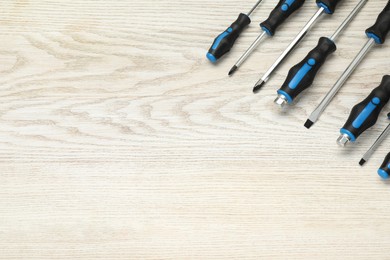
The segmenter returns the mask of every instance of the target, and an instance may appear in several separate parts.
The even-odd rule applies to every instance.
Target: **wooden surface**
[[[390,259],[390,186],[378,178],[376,171],[390,147],[388,139],[364,168],[358,167],[358,161],[386,125],[385,115],[390,109],[386,106],[376,126],[364,134],[356,144],[340,149],[335,142],[352,106],[366,96],[389,70],[389,46],[377,47],[369,54],[337,96],[316,125],[309,131],[302,126],[305,120],[365,42],[364,29],[371,26],[386,0],[371,0],[338,41],[338,50],[321,72],[314,85],[288,113],[280,113],[273,103],[277,87],[281,85],[288,69],[313,48],[320,36],[330,36],[358,1],[343,1],[333,18],[326,15],[258,95],[253,95],[250,90],[258,78],[272,63],[309,18],[317,9],[312,1],[308,1],[298,14],[282,27],[277,35],[263,44],[234,77],[227,78],[228,70],[259,33],[258,22],[266,18],[276,1],[266,0],[252,17],[253,23],[240,39],[232,52],[215,67],[204,57],[214,37],[235,19],[238,12],[249,10],[254,1],[210,0],[52,1],[29,0],[0,2],[0,97],[0,259],[344,259]]]

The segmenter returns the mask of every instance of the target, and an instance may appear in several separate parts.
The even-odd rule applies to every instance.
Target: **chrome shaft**
[[[259,83],[263,82],[267,82],[269,78],[272,73],[281,63],[288,55],[300,42],[315,23],[318,19],[324,13],[324,9],[322,6],[315,14],[307,23],[304,27],[294,39],[283,52],[275,62],[263,76],[257,83],[256,86],[260,84]]]
[[[327,94],[325,97],[309,117],[309,119],[312,123],[316,122],[323,112],[346,81],[369,51],[375,43],[374,39],[370,38],[358,54],[344,72],[332,88]]]
[[[335,40],[339,35],[349,24],[359,12],[362,8],[367,2],[369,0],[361,0],[352,11],[348,16],[338,28],[330,38],[332,41],[336,41]]]
[[[247,50],[240,58],[236,63],[235,66],[240,67],[242,64],[249,56],[258,46],[261,41],[267,34],[268,33],[264,32],[263,33],[259,35],[256,39]]]
[[[376,150],[388,135],[389,135],[390,131],[390,123],[385,130],[382,133],[371,147],[364,155],[362,159],[365,161],[368,161]]]
[[[259,5],[263,0],[258,0],[258,1],[247,14],[247,16],[250,16]]]

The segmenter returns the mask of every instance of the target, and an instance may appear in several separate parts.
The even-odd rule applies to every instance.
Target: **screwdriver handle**
[[[346,134],[350,139],[353,142],[365,131],[371,127],[375,124],[382,109],[388,102],[390,98],[390,75],[385,75],[379,87],[375,88],[365,100],[358,104],[353,108],[349,117],[346,123],[340,131],[341,134]]]
[[[317,6],[320,7],[324,8],[326,13],[329,14],[333,14],[335,11],[338,4],[341,0],[316,0]]]
[[[377,44],[383,44],[390,29],[390,2],[389,0],[387,4],[381,13],[379,15],[374,25],[366,30],[366,35],[370,38],[374,39]]]
[[[390,176],[390,154],[389,152],[385,159],[380,168],[379,170],[378,168],[378,173],[382,179],[388,179]]]
[[[226,30],[215,39],[212,45],[207,54],[207,58],[213,63],[217,62],[221,57],[230,51],[234,44],[237,39],[242,32],[251,22],[251,20],[248,15],[241,13],[238,17],[236,21]]]
[[[326,60],[329,55],[336,51],[337,48],[335,43],[330,39],[326,37],[321,37],[316,47],[308,53],[308,55],[298,64],[291,68],[286,79],[281,88],[277,91],[279,95],[284,96],[289,103],[292,103],[295,98],[303,91],[312,85],[317,73]]]
[[[264,22],[260,23],[260,26],[268,35],[273,36],[278,28],[289,16],[302,7],[305,1],[306,0],[280,0],[276,7],[272,10],[268,18]]]

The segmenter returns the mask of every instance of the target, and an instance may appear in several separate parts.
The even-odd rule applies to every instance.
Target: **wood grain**
[[[212,39],[243,11],[249,9],[254,1],[206,0],[56,1],[26,0],[0,2],[0,97],[0,259],[355,259],[390,259],[390,193],[388,184],[379,180],[375,172],[388,151],[389,141],[383,144],[364,169],[358,166],[359,159],[387,124],[385,116],[390,106],[385,108],[378,123],[355,144],[343,150],[337,147],[335,140],[353,105],[364,98],[389,70],[389,46],[376,47],[365,59],[311,131],[303,127],[304,121],[365,42],[364,29],[371,25],[385,4],[385,0],[371,0],[339,39],[337,52],[322,70],[314,85],[288,113],[280,113],[273,104],[276,89],[283,81],[289,67],[299,61],[316,44],[318,37],[331,35],[358,1],[344,1],[332,17],[326,16],[281,67],[260,94],[254,96],[250,90],[258,78],[274,61],[317,8],[309,0],[298,14],[280,29],[277,35],[263,44],[234,77],[227,78],[228,69],[259,33],[258,22],[267,17],[276,1],[265,0],[253,16],[253,23],[238,41],[233,51],[215,67],[204,58]]]

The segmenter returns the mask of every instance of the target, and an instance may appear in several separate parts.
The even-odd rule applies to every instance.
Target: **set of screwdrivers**
[[[283,109],[287,109],[296,102],[296,98],[312,85],[321,67],[325,64],[328,57],[337,50],[336,39],[348,26],[364,6],[368,0],[360,0],[355,7],[330,37],[321,37],[316,47],[309,52],[301,61],[290,69],[284,82],[277,92],[275,104]],[[354,142],[368,129],[375,125],[383,109],[390,99],[390,75],[385,75],[379,85],[361,102],[352,108],[350,115],[345,124],[340,130],[340,135],[336,142],[341,146],[345,146],[348,142]],[[314,125],[339,91],[373,46],[384,44],[390,28],[390,0],[375,20],[374,25],[367,29],[365,33],[368,39],[362,48],[330,90],[309,117],[304,126],[309,129]],[[270,13],[267,19],[260,23],[261,33],[240,57],[227,74],[231,77],[254,52],[264,39],[274,36],[282,24],[296,14],[299,9],[304,5],[305,0],[280,0]],[[256,83],[253,89],[253,93],[258,93],[265,85],[271,76],[300,43],[313,27],[323,14],[333,15],[336,10],[340,0],[316,0],[318,10],[308,21],[301,30],[271,66]],[[251,22],[250,16],[260,5],[263,0],[258,0],[248,13],[241,13],[235,22],[216,38],[206,56],[212,63],[216,63],[225,55],[230,52],[239,36]],[[390,132],[390,123],[360,161],[359,165],[363,165],[386,138]],[[390,178],[390,152],[377,172],[384,179]],[[390,113],[386,116],[390,121]]]

